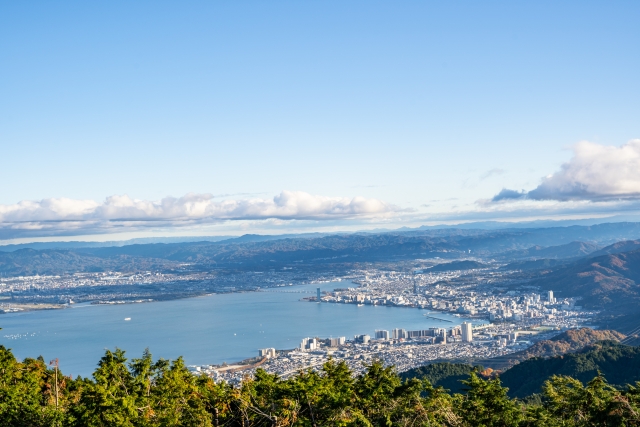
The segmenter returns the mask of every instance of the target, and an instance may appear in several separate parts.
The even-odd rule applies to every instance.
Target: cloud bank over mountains
[[[544,178],[539,186],[530,191],[518,191],[505,188],[491,199],[492,202],[505,202],[524,199],[537,200],[575,201],[579,200],[596,202],[601,201],[640,199],[640,139],[634,139],[619,147],[601,145],[587,141],[583,141],[572,147],[574,154],[570,160],[561,166],[560,170],[551,175]]]
[[[24,201],[11,205],[0,205],[0,238],[16,238],[29,236],[76,235],[111,232],[148,227],[175,227],[225,221],[278,219],[285,220],[328,220],[375,217],[384,217],[401,210],[395,206],[377,199],[358,197],[349,198],[319,196],[300,191],[283,191],[271,199],[256,198],[236,200],[215,200],[211,194],[188,194],[180,198],[166,197],[159,201],[151,201],[134,199],[126,195],[108,197],[102,204],[91,200],[77,200],[65,198],[53,198],[36,201]]]
[[[109,196],[101,203],[91,200],[77,200],[66,198],[50,198],[37,201],[24,201],[9,205],[0,205],[0,240],[68,236],[81,236],[135,232],[165,234],[170,230],[186,230],[191,227],[194,232],[217,227],[218,232],[235,228],[239,232],[249,231],[295,229],[304,232],[305,228],[342,229],[409,226],[480,221],[515,221],[540,219],[587,218],[605,218],[615,215],[640,215],[640,138],[618,147],[583,141],[572,147],[573,156],[554,173],[542,179],[537,187],[529,191],[504,188],[490,199],[470,200],[458,207],[454,205],[445,211],[437,211],[427,205],[422,205],[426,210],[404,209],[379,199],[359,197],[331,197],[315,195],[300,191],[284,191],[272,198],[262,198],[239,194],[234,198],[191,193],[179,198],[167,197],[157,201],[135,199],[125,195]],[[482,175],[479,179],[496,178],[506,173],[501,169],[491,169]]]

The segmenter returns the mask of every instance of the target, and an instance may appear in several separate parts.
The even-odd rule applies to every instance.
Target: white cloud
[[[544,178],[542,183],[535,189],[528,193],[528,197],[533,199],[580,200],[590,200],[628,198],[640,198],[640,138],[629,142],[619,147],[601,145],[585,141],[576,144],[573,148],[574,156],[569,162],[562,165],[561,170],[548,177]]]
[[[640,139],[635,139],[619,147],[602,145],[586,141],[581,142],[572,147],[574,155],[569,161],[561,166],[560,170],[542,179],[542,183],[536,188],[528,192],[519,192],[505,188],[493,198],[492,202],[502,202],[517,199],[570,201],[575,200],[599,201],[633,199],[640,199]]]
[[[400,210],[397,207],[376,199],[317,196],[299,191],[284,191],[271,199],[256,198],[237,200],[215,200],[211,194],[188,194],[180,198],[168,197],[158,201],[152,201],[133,199],[126,195],[109,197],[101,204],[91,200],[75,200],[66,198],[48,199],[37,201],[24,201],[11,205],[0,205],[0,238],[15,238],[24,235],[68,235],[120,231],[124,228],[133,229],[148,227],[173,227],[232,220],[262,220],[269,219],[292,220],[332,220],[358,218],[386,217]]]

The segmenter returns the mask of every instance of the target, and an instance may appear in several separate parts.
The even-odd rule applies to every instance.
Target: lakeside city
[[[547,339],[563,331],[588,324],[596,313],[584,310],[576,304],[576,298],[557,299],[551,290],[543,296],[530,290],[497,292],[493,280],[494,272],[471,270],[464,273],[454,271],[446,274],[421,274],[422,271],[409,275],[395,273],[369,272],[362,277],[351,278],[359,287],[337,288],[332,292],[322,292],[318,287],[316,296],[303,299],[311,303],[329,303],[365,305],[380,305],[431,310],[422,315],[443,322],[443,326],[424,330],[376,330],[374,335],[364,334],[356,336],[332,338],[305,337],[297,349],[287,350],[267,348],[258,350],[258,357],[244,364],[192,366],[194,372],[207,374],[215,379],[237,383],[258,368],[286,377],[308,368],[319,368],[330,359],[339,361],[344,360],[354,372],[361,372],[367,364],[378,359],[402,372],[436,360],[452,360],[471,363],[499,357],[525,349],[536,341]],[[454,321],[437,318],[439,312],[475,318],[475,327],[470,320],[457,325],[448,325]],[[442,285],[443,281],[455,280],[462,281],[470,275],[477,284],[464,286]]]
[[[150,303],[168,298],[161,292],[173,286],[180,286],[184,291],[203,292],[217,284],[217,293],[252,292],[287,293],[307,304],[350,304],[357,307],[370,306],[392,307],[399,310],[417,310],[423,318],[440,324],[436,327],[410,331],[402,327],[386,330],[365,331],[353,337],[300,337],[301,343],[292,349],[256,348],[254,354],[247,354],[245,362],[190,366],[195,374],[205,373],[216,380],[236,383],[259,368],[285,377],[307,368],[318,368],[329,359],[344,360],[357,373],[375,359],[404,371],[437,360],[456,360],[471,363],[507,355],[527,348],[537,341],[546,339],[566,330],[590,324],[597,312],[582,309],[575,297],[556,298],[552,290],[542,293],[518,278],[521,272],[501,270],[498,265],[485,268],[432,272],[427,268],[412,268],[407,271],[394,271],[375,269],[355,270],[341,278],[323,275],[314,276],[311,284],[300,288],[300,279],[293,271],[225,275],[223,286],[215,282],[216,274],[185,274],[181,276],[160,273],[124,274],[105,273],[79,274],[63,277],[50,276],[5,278],[0,283],[0,295],[15,302],[3,302],[5,313],[17,312],[22,304],[26,309],[72,307],[75,299],[87,301],[100,296],[92,304],[112,305]],[[140,297],[149,295],[139,290],[151,285],[158,291],[154,299]],[[314,283],[333,283],[331,290],[310,287]],[[51,304],[54,299],[67,304]],[[448,263],[433,263],[442,267]]]

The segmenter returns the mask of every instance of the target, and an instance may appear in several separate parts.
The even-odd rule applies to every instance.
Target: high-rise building
[[[317,302],[321,302],[321,288],[318,287],[317,290]]]
[[[403,329],[397,328],[395,329],[393,329],[393,339],[406,339],[407,337],[407,331]]]
[[[275,348],[267,348],[265,349],[260,349],[259,352],[259,356],[263,357],[274,358],[278,355],[277,354]]]
[[[307,348],[310,338],[305,338],[301,340],[300,348],[301,350],[305,350]]]
[[[313,350],[317,349],[321,346],[316,338],[305,338],[301,341],[300,348],[302,350]]]
[[[365,334],[366,335],[358,335],[354,336],[354,341],[358,343],[368,344],[370,340],[370,336]]]
[[[461,326],[462,337],[462,341],[465,342],[472,342],[472,337],[473,339],[472,332],[472,324],[469,322],[463,322]]]
[[[547,294],[547,298],[549,303],[554,303],[555,301],[555,300],[554,296],[553,291],[549,290]]]
[[[434,342],[439,343],[446,344],[447,340],[447,329],[443,328],[433,328],[434,337]]]
[[[346,338],[344,337],[339,337],[335,338],[329,338],[325,340],[325,342],[328,346],[333,347],[337,347],[346,343]]]
[[[385,330],[376,330],[375,333],[375,338],[377,339],[388,340],[390,339],[390,335],[389,331]]]
[[[406,331],[406,338],[420,338],[424,337],[431,336],[433,335],[432,331],[428,330],[416,330],[414,331]]]

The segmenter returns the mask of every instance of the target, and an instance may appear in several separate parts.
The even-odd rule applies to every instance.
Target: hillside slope
[[[613,330],[595,330],[587,327],[574,330],[568,330],[550,339],[536,342],[530,347],[524,350],[499,357],[484,360],[479,363],[489,368],[503,370],[525,360],[536,357],[540,357],[547,358],[579,351],[589,346],[601,341],[611,341],[618,342],[627,337],[625,335]]]
[[[481,365],[476,367],[466,364],[459,363],[439,362],[416,368],[400,373],[400,377],[404,380],[408,380],[413,378],[426,379],[434,386],[440,386],[452,393],[462,393],[467,389],[461,381],[468,379],[471,372],[482,369]]]
[[[629,312],[637,310],[640,302],[640,250],[601,256],[578,261],[560,268],[530,282],[546,290],[554,290],[560,296],[581,296],[583,300],[583,305],[590,308],[605,309],[614,309],[618,312]]]
[[[538,245],[522,250],[510,251],[499,254],[497,255],[502,259],[540,259],[544,258],[549,259],[554,259],[577,258],[586,256],[598,250],[599,246],[594,243],[588,242],[575,241],[567,244],[555,246],[545,247]]]
[[[640,347],[631,347],[609,342],[601,342],[585,349],[583,351],[550,358],[533,358],[516,365],[499,375],[504,387],[509,387],[509,396],[522,398],[540,392],[545,381],[555,375],[571,376],[585,383],[589,381],[601,372],[611,384],[621,387],[640,381]]]
[[[640,240],[624,240],[605,247],[599,250],[595,251],[590,254],[590,258],[605,255],[611,255],[625,252],[629,252],[640,249]]]

